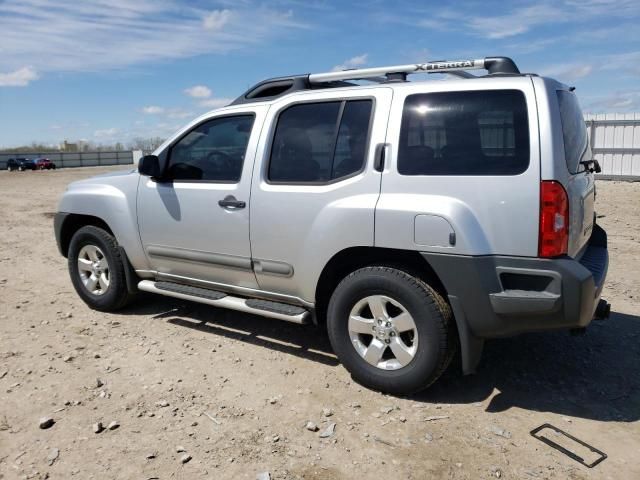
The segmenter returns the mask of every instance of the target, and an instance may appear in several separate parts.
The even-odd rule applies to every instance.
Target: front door
[[[249,201],[251,178],[259,132],[267,107],[261,106],[241,109],[229,109],[196,123],[179,134],[161,155],[166,157],[165,174],[160,182],[143,176],[139,187],[137,207],[141,240],[150,264],[158,277],[168,280],[210,282],[257,289],[257,282],[252,268],[249,238]]]

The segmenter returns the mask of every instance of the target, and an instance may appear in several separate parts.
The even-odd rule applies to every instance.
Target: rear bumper
[[[579,260],[568,257],[549,259],[495,256],[476,257],[422,253],[440,278],[446,289],[458,322],[464,317],[468,333],[479,339],[500,337],[535,331],[578,328],[587,326],[593,318],[606,277],[608,266],[607,235],[603,229],[596,225],[589,243]]]

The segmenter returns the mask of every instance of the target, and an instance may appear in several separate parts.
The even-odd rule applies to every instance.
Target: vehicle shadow
[[[330,366],[338,366],[339,362],[333,352],[327,336],[319,329],[313,325],[300,325],[249,314],[151,294],[142,294],[139,302],[119,312],[126,315],[152,315],[154,319],[162,319],[171,324],[260,346]]]
[[[486,412],[501,412],[513,407],[603,421],[634,422],[640,418],[640,316],[612,312],[610,320],[606,322],[593,322],[585,335],[576,337],[564,332],[529,334],[486,342],[482,361],[475,375],[463,376],[455,362],[442,378],[426,391],[408,398],[419,402],[449,404],[469,404],[490,399]],[[150,315],[174,325],[253,344],[330,366],[339,366],[325,332],[312,325],[302,326],[171,298],[147,295],[133,306],[120,313],[135,315]]]
[[[554,332],[529,334],[486,342],[483,357],[476,375],[462,376],[456,371],[449,371],[430,389],[413,397],[414,400],[431,403],[464,404],[483,401],[490,397],[486,412],[501,412],[513,407],[534,411],[547,412],[601,421],[635,422],[640,418],[640,316],[612,312],[610,320],[603,322],[593,322],[583,336],[572,336],[566,332]]]

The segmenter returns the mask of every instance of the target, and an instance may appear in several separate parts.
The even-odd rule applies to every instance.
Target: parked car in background
[[[9,158],[7,162],[7,170],[10,171],[21,170],[21,166],[23,162],[27,160],[26,158]]]
[[[31,170],[37,170],[38,168],[37,162],[36,159],[29,159],[25,158],[20,162],[19,169],[20,171]]]
[[[37,168],[41,170],[44,169],[48,170],[55,169],[57,165],[47,158],[37,158],[36,161]]]
[[[19,158],[12,158],[7,161],[7,170],[10,171],[18,170],[20,171],[31,170],[35,170],[39,168],[36,159],[30,159],[21,157]]]

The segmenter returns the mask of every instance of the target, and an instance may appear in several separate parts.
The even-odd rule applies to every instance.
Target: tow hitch
[[[610,315],[611,305],[605,299],[600,299],[594,315],[594,320],[604,320],[608,319]]]

